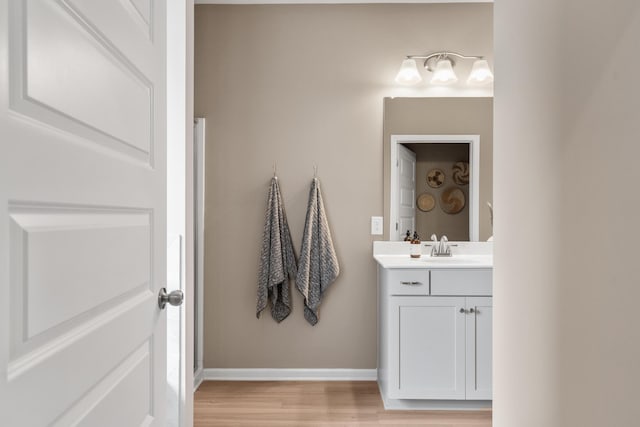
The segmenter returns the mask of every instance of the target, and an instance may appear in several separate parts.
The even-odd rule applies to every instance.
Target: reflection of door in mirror
[[[406,147],[402,145],[398,145],[398,159],[397,163],[398,167],[398,218],[396,226],[396,237],[392,240],[401,240],[408,230],[411,234],[416,230],[415,221],[416,169],[416,154]]]

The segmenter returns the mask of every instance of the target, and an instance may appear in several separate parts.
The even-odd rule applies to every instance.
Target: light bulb
[[[431,82],[433,84],[445,85],[454,83],[458,81],[458,79],[453,69],[451,61],[448,59],[442,59],[437,62]]]
[[[487,61],[483,59],[479,59],[474,62],[467,83],[472,84],[478,85],[487,84],[493,82],[494,78],[493,74],[490,69]]]
[[[401,67],[395,79],[397,83],[405,85],[413,85],[419,83],[422,79],[418,71],[415,59],[405,59],[402,63]]]

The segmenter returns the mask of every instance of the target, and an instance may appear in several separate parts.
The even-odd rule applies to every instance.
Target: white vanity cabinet
[[[464,311],[465,303],[464,298],[439,297],[406,297],[392,296],[390,307],[390,355],[390,381],[388,393],[390,398],[401,399],[465,399],[466,391],[465,368],[465,342],[466,316],[458,311]]]
[[[379,322],[378,379],[385,404],[393,400],[425,400],[441,402],[439,407],[464,408],[467,402],[491,400],[492,352],[492,268],[424,268],[420,269],[386,268],[379,266],[378,274],[379,298]],[[445,400],[449,406],[441,406]]]
[[[466,297],[466,307],[468,314],[466,318],[466,400],[492,400],[492,297]]]

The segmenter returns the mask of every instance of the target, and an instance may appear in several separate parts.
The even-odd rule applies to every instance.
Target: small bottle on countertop
[[[404,239],[405,242],[411,242],[412,240],[410,230],[407,230],[406,235]]]
[[[411,238],[410,253],[411,258],[420,258],[422,250],[421,249],[421,242],[417,232],[414,231],[414,234],[412,240]]]

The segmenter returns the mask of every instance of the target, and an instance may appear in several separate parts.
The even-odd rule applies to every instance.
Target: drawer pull
[[[422,282],[414,281],[401,281],[400,283],[403,285],[411,286],[415,286],[422,285]]]

